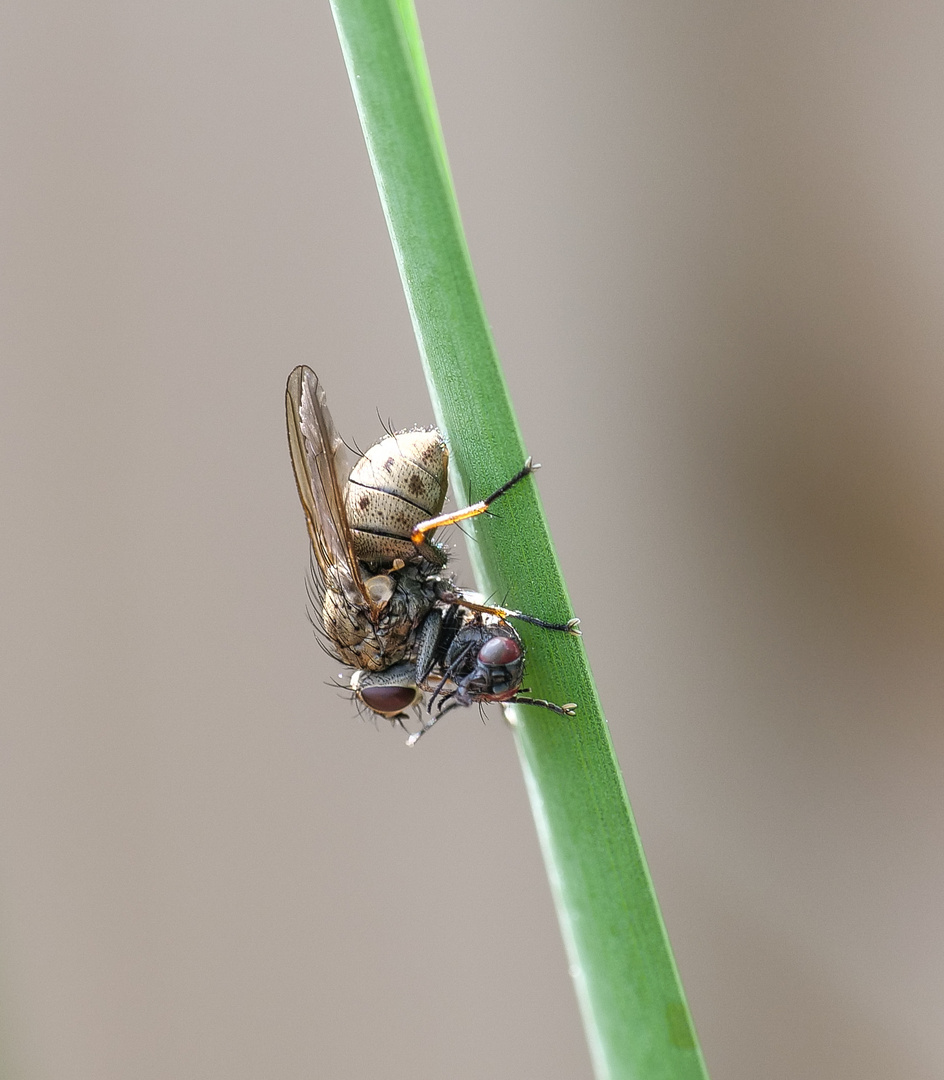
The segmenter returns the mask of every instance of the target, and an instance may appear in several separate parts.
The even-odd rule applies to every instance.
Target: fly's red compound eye
[[[396,714],[413,705],[417,699],[418,693],[415,687],[393,686],[370,686],[360,690],[359,695],[364,703],[371,709],[379,713],[390,715]]]
[[[520,644],[511,637],[497,636],[491,638],[483,645],[478,654],[479,661],[489,666],[504,666],[517,662],[522,657],[522,649]]]

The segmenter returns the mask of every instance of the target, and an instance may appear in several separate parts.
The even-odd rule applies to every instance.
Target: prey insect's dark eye
[[[395,714],[413,705],[417,698],[417,691],[414,686],[372,686],[361,689],[359,695],[366,706],[377,712],[385,714]]]
[[[518,642],[511,638],[507,637],[496,636],[487,641],[478,652],[478,660],[489,666],[502,666],[514,663],[522,657],[522,649]]]

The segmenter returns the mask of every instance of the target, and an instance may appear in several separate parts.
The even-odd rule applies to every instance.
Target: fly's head
[[[448,651],[444,667],[447,675],[457,688],[451,698],[458,704],[470,705],[474,702],[503,702],[512,699],[521,687],[524,668],[524,650],[520,637],[510,625],[502,620],[486,624],[476,620],[458,631]]]

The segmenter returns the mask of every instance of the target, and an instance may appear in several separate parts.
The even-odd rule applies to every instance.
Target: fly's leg
[[[577,706],[574,702],[560,706],[542,699],[538,699],[523,695],[518,695],[501,704],[523,704],[545,708],[561,716],[572,717],[576,715]],[[419,730],[411,734],[407,741],[407,746],[411,747],[416,745],[419,740],[442,716],[458,707],[459,703],[455,701],[439,709]]]
[[[461,607],[474,612],[493,615],[505,620],[512,618],[546,629],[567,633],[573,636],[582,636],[579,626],[580,618],[573,618],[563,623],[547,621],[516,610],[493,605],[483,604],[473,600],[462,591],[449,588],[440,588],[438,598],[445,603]]]
[[[435,688],[427,704],[427,712],[431,714],[434,703],[449,682],[455,680],[455,675],[457,671],[461,670],[462,666],[468,658],[479,646],[479,642],[473,641],[465,645],[453,659],[449,666],[443,670],[443,676]],[[443,703],[456,695],[457,689],[443,695],[438,712],[441,716]]]
[[[433,726],[438,718],[438,716],[423,725],[420,729],[415,732],[411,733],[406,742],[407,747],[414,747],[424,733]]]
[[[447,706],[444,702],[453,696],[454,691],[444,697],[435,715],[431,717],[428,722],[424,722],[423,726],[419,731],[412,733],[407,741],[407,746],[414,746],[419,739],[424,734],[440,719],[446,714],[459,707],[460,703],[456,701],[452,701]]]
[[[560,706],[542,699],[531,698],[531,697],[518,694],[505,703],[510,704],[523,704],[545,708],[559,715],[570,717],[576,716],[577,705],[574,703],[570,703]]]
[[[564,623],[549,622],[522,612],[497,606],[479,604],[460,596],[454,602],[469,610],[487,614],[495,615],[504,620],[512,618],[546,629],[567,633],[576,636],[582,636],[579,626],[580,618],[573,618]]]
[[[438,528],[472,518],[486,512],[490,505],[521,481],[534,472],[540,466],[533,463],[529,456],[523,468],[514,476],[494,492],[482,500],[463,509],[441,515],[421,522],[414,527],[411,539],[415,546],[420,547],[427,543],[427,534]]]
[[[424,717],[422,720],[422,725],[420,729],[410,734],[409,738],[407,739],[406,744],[409,747],[415,746],[418,741],[438,720],[443,712],[439,712],[427,721]]]
[[[419,704],[415,704],[412,708],[416,720],[420,723],[421,727],[420,731],[414,733],[410,731],[405,722],[406,714],[401,712],[394,716],[388,717],[392,725],[398,726],[404,733],[408,735],[407,744],[410,747],[425,729],[425,724],[423,714]]]

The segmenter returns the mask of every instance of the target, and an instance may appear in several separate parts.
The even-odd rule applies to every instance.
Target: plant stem
[[[608,732],[581,643],[569,635],[522,626],[527,652],[527,680],[533,694],[559,703],[578,702],[577,719],[565,719],[532,706],[513,708],[519,753],[597,1075],[608,1080],[703,1080],[707,1077]],[[466,494],[473,479],[477,498],[499,485],[520,469],[525,453],[474,277],[462,229],[412,0],[331,0],[335,18],[438,421],[451,447],[454,489]],[[475,543],[469,545],[482,590],[510,605],[549,620],[565,621],[572,612],[534,484],[527,480],[502,500],[500,516],[472,521]]]

